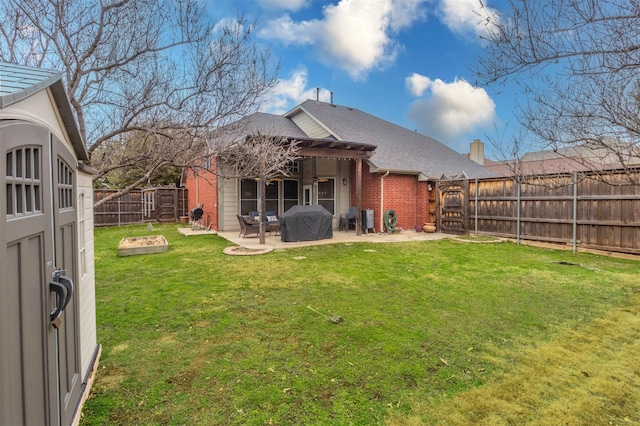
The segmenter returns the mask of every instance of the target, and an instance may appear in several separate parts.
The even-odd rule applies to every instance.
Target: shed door
[[[54,264],[57,269],[65,271],[65,275],[74,283],[78,283],[77,274],[77,214],[76,209],[77,197],[76,193],[77,167],[75,159],[64,144],[55,137],[52,137],[52,168],[54,244]],[[61,322],[57,329],[49,328],[50,336],[56,342],[58,359],[56,361],[58,371],[56,373],[59,390],[59,400],[61,421],[63,425],[71,424],[74,412],[79,402],[82,381],[80,372],[79,317],[78,297],[71,296],[71,300],[64,310]],[[77,286],[73,291],[77,293]]]
[[[73,297],[62,315],[59,328],[55,330],[50,321],[50,314],[57,301],[49,286],[55,268],[66,269],[66,275],[75,282],[75,164],[72,156],[61,141],[51,138],[47,129],[22,122],[0,122],[0,176],[4,201],[0,199],[0,270],[2,275],[0,295],[0,424],[70,424],[80,393],[77,298]]]

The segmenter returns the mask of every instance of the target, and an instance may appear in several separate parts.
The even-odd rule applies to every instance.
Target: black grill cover
[[[333,237],[333,215],[323,207],[319,205],[308,206],[296,205],[289,209],[279,217],[281,228],[281,241],[286,242],[309,241],[325,239],[329,239]]]

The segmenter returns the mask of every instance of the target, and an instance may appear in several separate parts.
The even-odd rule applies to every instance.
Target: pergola
[[[286,138],[289,140],[296,140],[300,149],[299,154],[302,157],[317,158],[330,158],[355,160],[356,166],[356,179],[355,183],[356,191],[356,212],[362,211],[362,161],[371,158],[375,151],[376,147],[375,145],[360,143],[341,141],[333,139],[293,138]],[[361,218],[359,214],[356,214],[356,235],[361,235]]]

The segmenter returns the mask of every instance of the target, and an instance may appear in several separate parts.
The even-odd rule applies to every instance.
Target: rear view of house
[[[92,171],[84,164],[89,158],[76,124],[59,73],[0,62],[0,174],[2,193],[0,205],[0,349],[0,425],[70,425],[78,415],[81,403],[88,390],[89,378],[97,363],[99,349],[96,340],[93,246]]]
[[[435,183],[442,178],[455,176],[469,178],[492,176],[492,173],[466,156],[456,152],[434,139],[394,124],[354,108],[311,100],[307,100],[283,115],[256,113],[242,119],[235,127],[238,131],[232,139],[244,138],[256,133],[300,141],[300,157],[291,165],[288,176],[272,178],[266,190],[266,209],[281,214],[294,205],[321,205],[333,215],[333,228],[338,229],[343,218],[356,207],[358,221],[365,223],[364,212],[368,215],[364,227],[383,231],[385,214],[391,210],[396,214],[398,227],[408,229],[421,228],[425,222],[435,222],[436,208]],[[190,208],[204,204],[205,217],[215,230],[237,230],[236,214],[246,215],[257,209],[258,187],[254,179],[223,179],[206,170],[217,165],[209,161],[186,179]]]

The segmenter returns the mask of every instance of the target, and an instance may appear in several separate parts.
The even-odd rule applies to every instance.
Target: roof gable
[[[315,138],[322,138],[337,137],[321,123],[316,120],[303,109],[299,109],[297,112],[290,115],[287,117],[293,121],[307,136]]]
[[[50,90],[53,101],[60,115],[63,126],[78,158],[87,162],[89,158],[84,142],[80,133],[63,86],[60,72],[0,62],[0,110],[8,107],[44,90]]]

